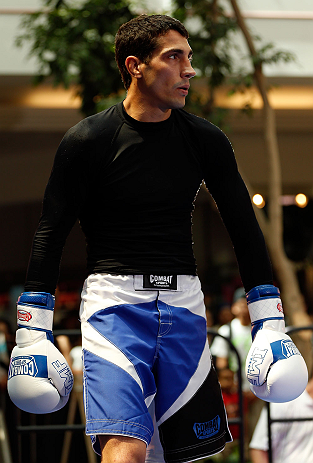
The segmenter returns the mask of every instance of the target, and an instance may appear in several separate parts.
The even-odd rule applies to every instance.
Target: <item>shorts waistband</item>
[[[85,286],[89,286],[91,284],[99,285],[100,287],[104,285],[119,287],[126,289],[138,291],[172,291],[176,292],[195,289],[199,289],[200,284],[198,276],[194,275],[160,274],[161,273],[132,275],[114,274],[108,274],[100,273],[98,274],[92,274],[88,276],[85,282]]]

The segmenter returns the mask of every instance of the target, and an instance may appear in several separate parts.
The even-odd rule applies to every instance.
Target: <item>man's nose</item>
[[[196,75],[196,72],[191,65],[189,60],[188,59],[188,64],[186,66],[183,70],[181,75],[183,78],[187,78],[190,79]]]

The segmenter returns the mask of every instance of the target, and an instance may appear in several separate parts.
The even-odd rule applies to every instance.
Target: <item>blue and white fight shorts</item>
[[[215,454],[223,450],[226,443],[232,440],[228,426],[220,388],[215,371],[212,366],[206,331],[205,307],[198,277],[185,275],[164,276],[158,275],[119,275],[93,274],[86,279],[82,293],[81,313],[83,357],[84,365],[84,396],[86,416],[86,433],[91,436],[95,452],[100,454],[98,435],[121,435],[137,438],[149,445],[154,432],[153,418],[147,409],[153,405],[155,416],[154,420],[164,452],[164,460],[168,463],[188,462]]]

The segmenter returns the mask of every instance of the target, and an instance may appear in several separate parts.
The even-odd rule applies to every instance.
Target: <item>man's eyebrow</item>
[[[176,48],[172,48],[174,49],[169,49],[164,51],[164,54],[174,53],[183,54],[186,52],[182,49]],[[193,52],[190,48],[188,55],[188,57],[192,56],[193,54]]]

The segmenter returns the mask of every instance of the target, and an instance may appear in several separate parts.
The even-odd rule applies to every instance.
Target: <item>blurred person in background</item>
[[[7,378],[8,368],[9,366],[10,354],[14,344],[14,336],[10,325],[8,321],[4,318],[0,318],[0,386],[1,390],[6,390]]]
[[[245,369],[245,361],[251,345],[251,328],[249,312],[247,304],[245,291],[243,287],[238,289],[234,292],[232,304],[230,309],[233,319],[222,325],[218,330],[219,334],[229,339],[236,348],[239,354],[242,363],[241,367],[243,384],[243,389],[246,391],[250,391],[249,384],[244,373]],[[223,338],[216,336],[211,346],[211,352],[215,360],[217,370],[221,370],[229,367],[232,371],[236,372],[238,368],[237,359],[234,353],[232,353],[230,346]]]
[[[16,453],[16,443],[17,437],[14,405],[12,403],[8,398],[7,387],[6,388],[7,383],[10,355],[14,345],[14,334],[10,323],[5,316],[0,316],[0,462],[4,461],[16,461],[17,456]]]
[[[241,362],[241,371],[243,400],[243,404],[245,420],[246,445],[250,440],[262,407],[262,401],[257,398],[251,391],[245,372],[245,364],[247,355],[251,346],[251,328],[249,312],[244,288],[241,287],[235,290],[231,307],[231,311],[234,317],[230,322],[222,326],[218,329],[218,333],[230,340],[238,352]],[[229,368],[234,374],[239,368],[236,355],[232,351],[229,344],[222,337],[216,336],[213,341],[212,345],[210,346],[212,355],[214,359],[218,374]],[[236,374],[234,380],[238,387]]]
[[[308,418],[312,421],[296,422],[298,421],[271,423],[271,435],[272,459],[273,463],[313,463],[313,380],[312,376],[305,390],[299,397],[292,401],[283,403],[274,403],[270,404],[270,415],[272,419],[287,419]],[[269,450],[268,436],[267,407],[264,406],[250,443],[250,454],[252,463],[269,463],[268,448]]]

